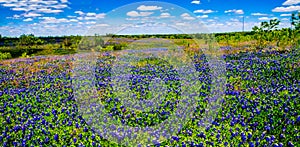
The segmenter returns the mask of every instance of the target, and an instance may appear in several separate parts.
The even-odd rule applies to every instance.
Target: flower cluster
[[[154,58],[147,58],[127,66],[130,74],[126,76],[127,82],[115,83],[115,81],[123,78],[113,74],[116,56],[104,52],[97,60],[94,66],[83,65],[74,67],[74,55],[63,56],[41,57],[3,61],[0,64],[0,123],[0,146],[118,146],[115,142],[106,139],[88,124],[94,120],[87,120],[85,116],[80,113],[79,109],[87,110],[87,114],[97,111],[105,112],[117,121],[127,126],[145,128],[156,125],[168,120],[170,115],[176,113],[179,102],[182,98],[183,86],[185,81],[180,78],[179,71],[185,69],[177,69],[170,64],[160,59]],[[209,100],[210,93],[213,88],[210,67],[205,55],[199,54],[192,56],[193,64],[198,74],[197,81],[199,80],[198,93],[190,93],[190,96],[197,96],[196,106],[189,120],[171,135],[165,133],[151,134],[157,138],[148,138],[150,143],[156,146],[270,146],[278,147],[285,146],[299,146],[300,138],[300,80],[299,52],[280,53],[273,51],[269,52],[248,53],[224,55],[223,58],[226,62],[226,75],[227,83],[223,103],[209,126],[202,128],[203,119]],[[89,94],[89,101],[79,101],[75,91],[82,94],[93,90],[89,87],[95,87],[97,95]],[[127,91],[133,94],[126,100],[120,98]],[[129,130],[126,137],[137,137],[134,130]],[[123,140],[125,136],[113,132],[117,139]],[[72,75],[75,69],[87,76]],[[78,108],[82,102],[88,104],[89,108]],[[114,89],[114,84],[123,85],[124,89]],[[152,98],[157,98],[160,103],[151,103]],[[103,108],[97,107],[96,101],[103,104]],[[87,69],[92,69],[93,73],[88,73]],[[114,126],[108,126],[117,128],[122,133],[122,129]],[[138,100],[144,103],[132,103]]]

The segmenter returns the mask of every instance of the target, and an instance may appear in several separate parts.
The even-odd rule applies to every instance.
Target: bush
[[[4,53],[0,52],[0,60],[3,60],[12,58],[11,54],[6,52]]]
[[[24,58],[28,58],[29,57],[25,51],[24,54],[23,52],[21,57]]]
[[[104,49],[103,47],[101,51],[113,51],[114,50],[114,46],[110,45],[108,47],[107,45]]]

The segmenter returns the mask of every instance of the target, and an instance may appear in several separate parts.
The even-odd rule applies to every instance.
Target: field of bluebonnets
[[[209,73],[210,69],[205,54],[190,54],[194,66],[199,75],[198,79],[201,84],[198,90],[197,106],[189,120],[180,131],[161,142],[157,140],[152,141],[154,146],[272,146],[276,147],[283,146],[300,146],[300,68],[299,49],[288,51],[280,51],[272,50],[231,54],[224,54],[222,57],[226,63],[226,87],[224,99],[215,119],[210,126],[201,129],[200,125],[208,100],[208,96],[211,89],[211,79]],[[1,61],[0,68],[0,123],[0,146],[118,146],[118,144],[107,140],[95,132],[79,112],[78,103],[74,97],[74,88],[72,84],[72,79],[74,55],[66,55],[62,56],[40,56],[29,58],[21,58]],[[134,93],[136,99],[151,99],[151,92],[149,94],[150,80],[157,77],[164,80],[168,92],[160,105],[156,109],[145,112],[128,110],[117,98],[110,97],[111,85],[110,85],[112,65],[115,59],[115,55],[107,52],[98,57],[94,71],[97,82],[92,85],[97,87],[99,93],[104,95],[99,98],[105,105],[105,109],[119,121],[123,124],[142,127],[158,124],[167,119],[169,115],[175,111],[180,93],[180,81],[177,73],[170,64],[155,58],[149,58],[142,60],[138,64],[131,66],[131,75],[128,88]],[[82,80],[82,85],[92,84]],[[224,50],[230,50],[230,47],[220,47]],[[85,68],[80,68],[83,73]]]

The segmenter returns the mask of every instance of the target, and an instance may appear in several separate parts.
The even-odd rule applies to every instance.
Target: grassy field
[[[0,121],[4,123],[0,127],[0,141],[2,146],[120,146],[117,141],[124,140],[129,136],[117,136],[114,141],[108,140],[98,134],[97,130],[93,129],[86,118],[91,117],[83,114],[79,107],[83,101],[92,97],[88,92],[92,86],[97,88],[98,97],[94,97],[94,101],[103,104],[103,113],[111,114],[117,123],[129,126],[142,128],[159,124],[168,119],[172,114],[176,114],[178,102],[184,98],[180,93],[185,84],[193,86],[197,92],[194,97],[196,106],[188,120],[183,124],[181,129],[170,134],[157,133],[158,137],[149,137],[134,135],[130,136],[147,141],[139,143],[155,146],[293,146],[299,146],[300,130],[300,98],[299,94],[300,88],[299,82],[300,68],[299,49],[287,50],[281,50],[276,47],[265,48],[261,50],[255,50],[251,47],[242,49],[221,46],[220,51],[209,53],[197,48],[197,43],[206,48],[205,41],[200,42],[190,39],[170,39],[172,45],[180,46],[193,62],[194,67],[198,74],[197,81],[180,81],[177,68],[162,60],[153,58],[147,58],[128,67],[131,77],[127,84],[127,91],[134,93],[137,100],[148,99],[152,96],[161,97],[163,101],[153,110],[141,111],[136,108],[128,108],[120,102],[117,97],[122,91],[113,90],[111,78],[111,69],[115,65],[114,61],[122,55],[118,51],[103,53],[96,58],[96,66],[76,66],[74,61],[81,59],[87,59],[89,57],[73,55],[45,56],[36,56],[29,58],[20,58],[1,61],[0,70],[1,74],[0,93]],[[207,58],[211,55],[219,55],[226,62],[226,89],[220,106],[215,117],[209,126],[201,127],[201,123],[209,103],[211,90],[215,88],[212,83],[211,72]],[[169,90],[166,95],[148,90],[152,86],[150,80],[155,77],[163,79],[164,87]],[[82,74],[77,81],[81,91],[84,95],[78,99],[76,94],[79,90],[74,87],[74,68]],[[95,70],[96,82],[88,78],[90,70]],[[145,46],[141,49],[162,47],[153,45]],[[134,142],[128,141],[130,147]],[[93,110],[85,109],[89,112]]]

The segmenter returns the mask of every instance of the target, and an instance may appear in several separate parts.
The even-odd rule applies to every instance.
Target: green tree
[[[300,12],[297,13],[299,14],[293,13],[292,12],[291,20],[291,24],[294,28],[295,30],[299,30],[300,28]]]
[[[28,47],[35,45],[40,45],[44,43],[44,41],[36,37],[32,34],[26,35],[24,34],[20,36],[19,39],[18,45],[21,46],[30,46]]]
[[[294,13],[292,14],[291,19],[291,25],[293,26],[292,37],[292,45],[295,46],[297,45],[299,48],[300,42],[299,34],[300,32],[300,12],[297,13],[299,14]]]
[[[273,38],[276,34],[274,30],[275,29],[277,29],[280,22],[278,19],[272,19],[268,21],[270,22],[264,21],[263,23],[262,21],[259,27],[258,26],[254,26],[252,29],[252,30],[255,34],[255,38],[258,42],[258,47],[261,48],[265,47],[268,43],[270,43],[272,36]]]

